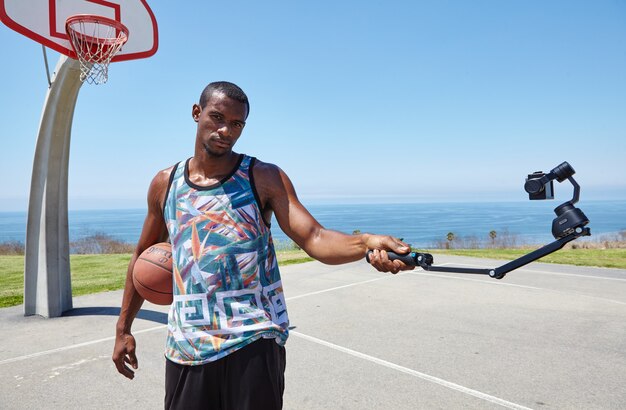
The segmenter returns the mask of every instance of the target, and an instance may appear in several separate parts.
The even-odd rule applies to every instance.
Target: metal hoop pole
[[[51,82],[50,74],[49,69],[48,61],[47,56],[46,49],[44,45],[42,45],[42,49],[47,78],[49,86],[50,87],[52,83]]]
[[[70,273],[68,215],[68,172],[71,126],[78,93],[81,86],[79,61],[61,55],[44,104],[34,158],[27,224],[24,287],[24,303],[25,315],[40,315],[46,317],[55,317],[72,308],[71,278]]]

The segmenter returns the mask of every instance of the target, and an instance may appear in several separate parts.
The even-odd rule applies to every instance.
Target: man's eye
[[[233,127],[239,129],[243,128],[243,124],[241,123],[236,122],[236,123],[233,124]]]
[[[215,120],[220,120],[221,118],[222,117],[218,114],[210,114],[210,117]]]

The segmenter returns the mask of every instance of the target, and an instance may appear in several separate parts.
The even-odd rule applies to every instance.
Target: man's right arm
[[[172,168],[169,168],[158,173],[152,181],[148,193],[148,210],[139,240],[130,261],[127,272],[120,314],[116,327],[116,335],[114,351],[112,357],[118,372],[132,380],[134,376],[134,371],[138,366],[135,350],[135,340],[131,333],[131,326],[134,319],[142,305],[144,300],[135,289],[132,278],[134,263],[144,250],[156,243],[166,240],[167,236],[167,230],[163,214],[165,197]]]

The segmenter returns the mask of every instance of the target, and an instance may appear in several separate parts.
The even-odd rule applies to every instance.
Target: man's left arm
[[[271,164],[260,163],[255,168],[255,184],[264,208],[271,208],[282,230],[308,254],[312,257],[324,263],[331,264],[340,264],[354,261],[364,258],[368,249],[373,251],[369,258],[371,263],[377,270],[396,273],[401,270],[414,269],[397,260],[393,261],[389,260],[386,251],[391,251],[401,254],[411,251],[408,245],[391,236],[385,235],[366,234],[351,235],[324,228],[299,201],[292,183],[286,174],[279,168]]]

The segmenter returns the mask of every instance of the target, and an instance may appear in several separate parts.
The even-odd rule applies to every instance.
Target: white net
[[[81,72],[80,79],[91,84],[101,84],[106,83],[108,76],[108,67],[112,59],[128,39],[128,29],[117,21],[97,16],[74,16],[67,19],[66,29],[72,45],[80,63]]]

